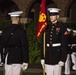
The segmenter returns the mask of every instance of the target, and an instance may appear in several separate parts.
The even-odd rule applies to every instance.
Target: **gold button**
[[[59,52],[59,49],[58,50]]]
[[[53,33],[52,31],[51,34]]]
[[[52,40],[52,38],[49,39]]]
[[[54,28],[54,26],[51,27]]]
[[[52,28],[51,30],[53,30]]]
[[[50,41],[50,44],[52,44],[52,41]]]
[[[52,35],[49,36],[52,37]]]

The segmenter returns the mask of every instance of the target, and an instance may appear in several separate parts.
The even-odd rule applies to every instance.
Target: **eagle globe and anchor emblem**
[[[46,20],[46,15],[45,14],[40,12],[39,21],[39,23],[42,23],[42,25],[39,31],[37,36],[40,36],[40,34],[42,31],[46,26],[47,25]]]

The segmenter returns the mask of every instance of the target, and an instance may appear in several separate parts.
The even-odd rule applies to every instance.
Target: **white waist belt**
[[[72,44],[72,46],[76,46],[76,44]]]
[[[61,43],[55,43],[57,44],[52,44],[53,47],[60,46],[61,46]]]
[[[55,43],[57,44],[52,44],[52,48],[53,47],[61,46],[61,43]],[[47,47],[49,47],[51,45],[47,43]]]

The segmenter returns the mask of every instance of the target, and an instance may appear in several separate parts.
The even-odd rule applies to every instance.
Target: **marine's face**
[[[59,17],[59,15],[50,15],[50,20],[52,23],[57,21]]]

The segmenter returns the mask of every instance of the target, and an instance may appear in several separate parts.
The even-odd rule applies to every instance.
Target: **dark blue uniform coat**
[[[28,63],[28,53],[29,55],[28,50],[28,44],[26,34],[24,30],[24,29],[21,28],[17,25],[11,25],[10,27],[6,28],[3,32],[1,39],[1,47],[4,48],[5,48],[4,55],[5,56],[6,56],[7,52],[8,53],[7,64],[13,64],[16,63],[14,64],[18,63],[16,64],[20,63],[19,64],[24,62],[27,63]],[[4,57],[4,58],[5,61],[5,57]]]
[[[70,34],[68,34],[68,45],[67,54],[71,54],[72,52],[72,35]]]
[[[55,24],[49,24],[46,29],[46,41],[45,45],[46,49],[45,51],[45,55],[44,57],[43,50],[42,48],[41,55],[41,59],[45,59],[45,64],[48,64],[53,65],[58,64],[59,61],[61,61],[65,62],[66,58],[67,53],[66,55],[67,45],[67,41],[66,28],[64,25],[58,22]],[[56,44],[59,43],[62,45],[60,46],[53,47],[52,44]],[[47,46],[48,43],[49,46]]]

